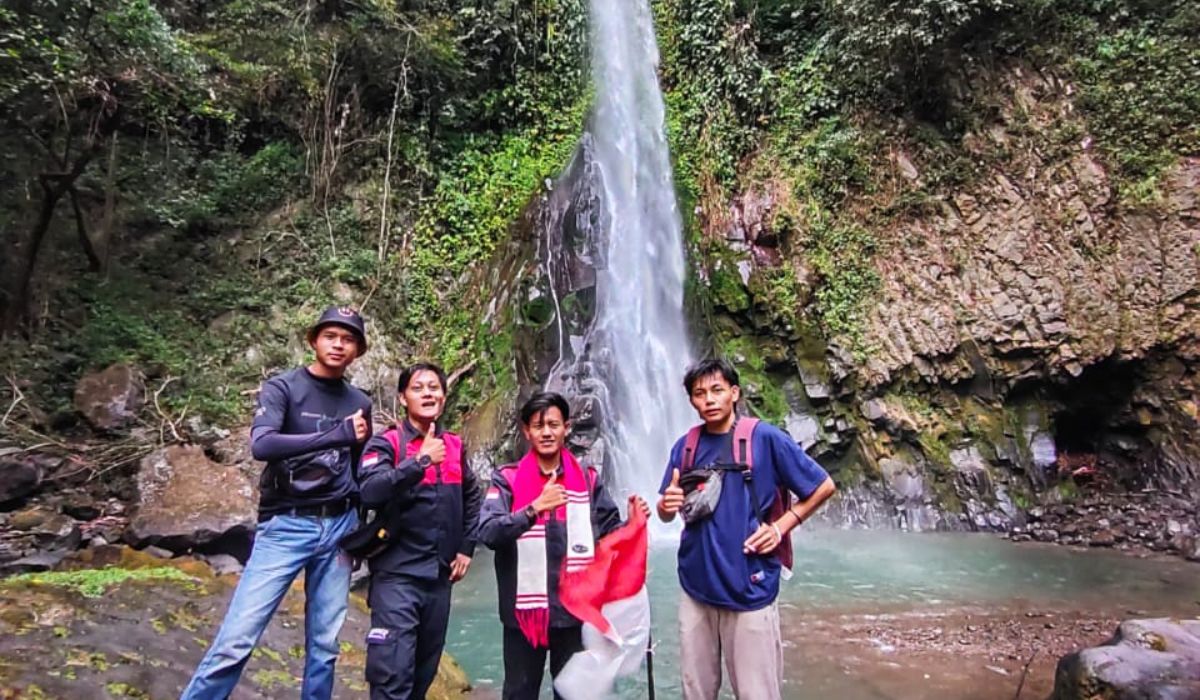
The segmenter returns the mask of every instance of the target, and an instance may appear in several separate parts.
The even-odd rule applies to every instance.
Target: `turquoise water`
[[[797,535],[795,576],[782,586],[780,599],[786,639],[790,616],[937,613],[969,608],[1012,609],[1016,616],[1029,609],[1096,611],[1122,617],[1132,609],[1143,615],[1200,613],[1200,566],[1180,561],[1136,558],[1109,551],[1077,551],[1061,547],[1015,544],[991,536],[956,534],[908,534],[895,532],[822,530]],[[480,551],[466,580],[456,587],[447,648],[460,662],[485,697],[494,696],[502,680],[501,633],[496,611],[495,583],[490,552]],[[918,692],[880,693],[873,677],[889,669],[874,667],[869,659],[829,661],[798,659],[799,651],[785,651],[785,697],[795,700],[836,696],[841,699],[929,696]],[[655,640],[655,676],[658,698],[679,698],[676,606],[679,593],[673,548],[656,546],[651,551],[649,577]],[[620,698],[646,698],[645,675],[621,688]],[[796,649],[820,640],[787,640],[784,646]]]

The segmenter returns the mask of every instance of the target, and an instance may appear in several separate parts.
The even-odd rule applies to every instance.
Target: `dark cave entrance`
[[[1148,446],[1145,427],[1140,424],[1132,406],[1134,393],[1140,382],[1139,364],[1109,359],[1087,368],[1081,375],[1049,390],[1047,399],[1056,407],[1052,414],[1053,436],[1058,457],[1058,477],[1086,482],[1123,482],[1129,487],[1136,478],[1138,458]]]

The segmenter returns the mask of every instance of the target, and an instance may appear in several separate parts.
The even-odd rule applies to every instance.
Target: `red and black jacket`
[[[384,551],[368,560],[371,571],[401,574],[417,578],[436,579],[446,575],[450,562],[460,553],[473,557],[476,541],[476,530],[482,495],[477,478],[464,461],[461,437],[438,428],[437,436],[446,442],[446,456],[443,462],[423,469],[415,459],[425,437],[407,421],[371,438],[364,448],[359,468],[360,500],[364,507],[377,510],[387,507],[395,527],[392,544]]]

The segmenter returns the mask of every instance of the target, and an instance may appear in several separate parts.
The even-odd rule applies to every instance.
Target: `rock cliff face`
[[[862,216],[874,240],[868,265],[878,284],[865,302],[855,338],[822,323],[813,301],[818,292],[817,251],[809,248],[787,184],[770,175],[746,178],[732,201],[703,201],[698,209],[709,252],[699,265],[714,311],[711,322],[717,346],[745,367],[752,409],[783,422],[798,440],[836,471],[846,490],[830,517],[851,524],[928,528],[1020,529],[1032,505],[1146,488],[1185,496],[1200,475],[1197,398],[1200,388],[1200,158],[1183,158],[1160,180],[1157,200],[1133,205],[1120,199],[1096,145],[1075,114],[1069,85],[1038,71],[1012,67],[1000,77],[993,119],[968,131],[952,149],[971,162],[973,176],[950,187],[935,179],[946,151],[929,151],[897,128],[873,163],[873,185],[843,204],[849,211],[885,208],[907,198],[921,203],[892,218]],[[760,281],[782,271],[794,280],[795,318],[778,319],[779,289]],[[1199,529],[1194,507],[1186,508],[1182,528],[1193,536]]]

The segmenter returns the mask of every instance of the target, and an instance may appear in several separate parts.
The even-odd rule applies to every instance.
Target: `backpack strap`
[[[734,434],[733,439],[734,461],[738,464],[744,465],[750,471],[753,466],[753,453],[752,440],[753,432],[760,420],[752,417],[743,417],[736,420],[733,427]]]
[[[753,472],[753,453],[752,438],[754,429],[760,421],[752,417],[738,418],[734,426],[734,458],[736,462],[745,466],[748,474]],[[780,518],[791,505],[791,493],[781,484],[772,498],[763,522],[772,522]],[[794,555],[791,537],[786,535],[775,550],[775,555],[784,567],[791,569],[794,563]]]
[[[686,435],[682,460],[679,468],[681,472],[691,469],[694,464],[695,456],[698,445],[704,426],[698,425],[691,428]]]
[[[400,443],[399,434],[399,430],[394,426],[385,431],[383,436],[392,448],[394,457],[392,466],[396,466],[402,458],[402,449],[406,451],[407,443],[402,447]]]

